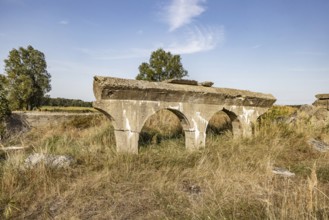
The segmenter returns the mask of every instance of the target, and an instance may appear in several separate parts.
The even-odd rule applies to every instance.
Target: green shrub
[[[296,112],[297,110],[297,108],[296,107],[286,106],[274,106],[270,108],[265,114],[261,116],[261,120],[264,121],[274,121],[280,118],[284,118],[289,116]]]
[[[9,108],[9,104],[8,100],[7,100],[5,95],[5,91],[2,85],[0,85],[0,141],[5,132],[5,120],[10,114],[11,113]]]

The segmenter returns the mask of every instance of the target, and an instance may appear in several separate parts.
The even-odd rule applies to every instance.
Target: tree
[[[169,52],[167,52],[162,49],[158,49],[152,53],[150,58],[149,63],[142,63],[139,67],[139,73],[136,77],[137,80],[157,81],[161,81],[169,79],[177,78],[179,79],[185,76],[188,76],[188,72],[183,68],[180,55],[173,55]]]
[[[13,109],[26,109],[30,110],[35,107],[39,107],[43,98],[45,94],[51,90],[50,80],[51,76],[47,71],[47,66],[44,54],[30,46],[29,45],[26,49],[21,46],[18,50],[14,49],[9,52],[8,59],[4,59],[5,65],[5,70],[7,82],[6,86],[8,91],[8,99],[12,110]]]
[[[4,124],[6,117],[10,115],[9,103],[7,99],[6,98],[6,91],[4,87],[6,80],[4,76],[2,75],[0,75],[0,141],[5,131],[5,124]]]

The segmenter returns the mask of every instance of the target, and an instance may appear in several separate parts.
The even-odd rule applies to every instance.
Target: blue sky
[[[138,66],[149,59],[151,52],[159,48],[181,55],[183,64],[189,74],[189,78],[201,81],[213,81],[216,87],[236,88],[272,94],[278,99],[277,104],[309,104],[313,102],[317,93],[329,93],[329,0],[323,0],[137,0],[25,0],[0,0],[0,73],[4,71],[4,61],[11,49],[31,45],[45,54],[49,72],[52,76],[52,97],[75,98],[90,101],[94,100],[92,85],[94,75],[110,76],[133,79],[138,73]]]

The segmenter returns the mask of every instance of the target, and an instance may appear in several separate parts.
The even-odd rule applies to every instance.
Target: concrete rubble
[[[295,176],[295,173],[293,173],[288,170],[284,168],[278,167],[273,167],[272,172],[273,173],[277,175],[278,175],[286,177],[291,177]]]
[[[40,164],[44,164],[46,166],[53,168],[67,168],[71,166],[74,162],[74,160],[72,157],[65,155],[55,155],[49,154],[35,153],[30,155],[25,159],[24,163],[24,167],[30,169]]]
[[[308,144],[314,148],[312,149],[318,150],[316,151],[322,152],[324,153],[329,151],[329,145],[326,143],[320,140],[310,139],[308,142]]]

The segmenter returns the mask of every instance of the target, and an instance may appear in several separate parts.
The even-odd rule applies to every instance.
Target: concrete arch
[[[168,110],[176,115],[180,121],[181,125],[184,130],[189,128],[190,127],[190,123],[188,119],[187,118],[184,113],[176,109],[168,108],[164,108],[167,110]]]
[[[164,107],[158,109],[154,112],[147,115],[144,119],[140,126],[141,128],[139,132],[139,141],[138,148],[140,148],[140,144],[144,141],[146,140],[147,142],[150,141],[150,136],[146,134],[143,130],[147,124],[148,120],[153,119],[151,118],[157,115],[160,116],[163,114],[161,118],[158,118],[157,119],[157,123],[160,124],[166,124],[166,118],[162,118],[167,116],[171,117],[175,117],[179,122],[179,126],[181,130],[182,131],[183,131],[189,127],[189,122],[187,118],[184,114],[184,113],[176,109],[173,109]],[[161,135],[157,137],[159,138],[160,136],[160,139],[162,135]],[[165,115],[167,114],[165,113],[169,114],[171,115]],[[169,127],[173,125],[168,125]],[[163,111],[167,111],[168,112],[163,112]],[[172,137],[175,136],[174,134]],[[154,141],[153,139],[152,142]]]
[[[117,126],[116,122],[114,118],[115,117],[111,117],[113,116],[111,115],[106,111],[96,107],[94,107],[94,108],[104,114],[111,122],[114,128],[118,127]]]
[[[221,124],[223,130],[228,130],[232,132],[233,132],[232,121],[232,117],[234,117],[234,114],[229,113],[229,115],[227,111],[224,111],[223,109],[218,111],[217,111],[210,117],[206,130],[206,131],[208,135],[211,130],[217,130],[214,132],[220,132],[220,130],[218,126]],[[221,114],[222,113],[221,117],[220,119],[224,121],[212,121],[216,119],[216,115],[218,117],[220,116],[217,114]],[[230,116],[231,114],[231,118]]]
[[[224,107],[221,111],[225,112],[230,118],[232,122],[233,121],[237,119],[237,114],[233,111],[231,111],[225,108]]]
[[[145,124],[148,119],[159,112],[159,111],[163,110],[167,110],[171,112],[175,115],[177,116],[177,117],[180,121],[181,125],[184,130],[189,128],[190,124],[189,120],[188,119],[185,114],[181,111],[177,109],[173,109],[169,107],[163,107],[159,106],[155,109],[152,110],[154,111],[150,111],[144,115],[143,116],[141,120],[141,122],[139,126],[139,132],[141,131]]]
[[[226,113],[229,117],[231,121],[232,125],[232,132],[234,137],[241,137],[243,134],[243,127],[240,120],[239,119],[238,115],[236,113],[225,108],[224,107],[222,111]]]

